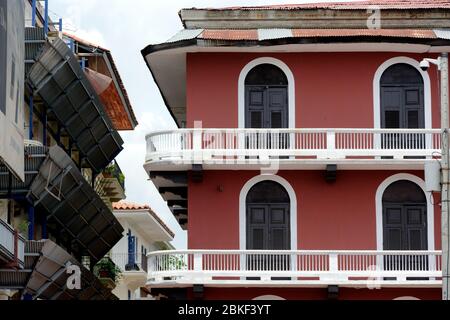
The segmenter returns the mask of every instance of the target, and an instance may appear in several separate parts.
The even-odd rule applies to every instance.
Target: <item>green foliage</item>
[[[124,187],[125,179],[125,177],[118,166],[115,162],[111,162],[103,171],[103,173],[109,176],[114,177],[117,179],[120,184],[120,185]]]
[[[185,269],[186,265],[187,264],[183,261],[182,257],[172,256],[172,255],[168,257],[168,264],[170,269],[173,270],[181,270]]]
[[[115,282],[117,282],[120,278],[122,274],[122,272],[114,263],[109,257],[104,257],[95,265],[94,269],[94,273],[97,277],[102,278],[107,277],[111,279]]]
[[[113,175],[116,169],[116,167],[114,163],[114,162],[110,164],[102,171],[107,174]]]
[[[125,181],[125,177],[123,173],[120,172],[118,178],[119,183],[123,186],[124,186]]]
[[[25,236],[28,234],[29,222],[25,220],[23,220],[18,224],[17,229],[19,232],[20,233]]]

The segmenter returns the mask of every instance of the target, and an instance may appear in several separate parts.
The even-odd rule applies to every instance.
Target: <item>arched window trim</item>
[[[295,129],[295,83],[294,76],[292,72],[288,66],[282,61],[278,59],[270,57],[261,57],[253,60],[246,65],[241,71],[238,82],[238,128],[245,128],[245,80],[249,72],[255,67],[261,64],[272,64],[280,68],[285,74],[288,80],[288,128]]]
[[[290,237],[291,235],[290,244],[291,250],[297,250],[297,200],[296,195],[294,190],[290,184],[287,180],[279,176],[275,175],[258,175],[247,181],[241,190],[239,200],[239,246],[240,250],[246,250],[246,220],[247,214],[246,210],[247,208],[246,203],[247,195],[251,188],[258,183],[264,181],[273,181],[278,183],[285,188],[289,195],[290,199]]]
[[[383,207],[382,198],[385,191],[391,184],[397,181],[401,180],[405,180],[410,181],[417,184],[422,190],[426,196],[427,202],[427,231],[428,237],[427,241],[428,245],[428,250],[431,251],[435,250],[434,220],[434,207],[430,200],[428,196],[429,194],[425,189],[425,182],[420,178],[412,174],[400,173],[391,176],[384,180],[379,186],[376,192],[375,200],[376,206],[376,231],[377,251],[383,251]]]
[[[261,301],[271,301],[282,300],[286,300],[285,298],[275,295],[263,295],[253,298],[252,300],[256,301],[260,300]]]
[[[422,76],[424,85],[424,97],[425,129],[432,129],[432,109],[431,88],[431,84],[429,74],[420,68],[420,62],[414,59],[407,57],[402,56],[398,57],[392,58],[380,65],[375,74],[373,82],[373,100],[374,110],[373,108],[374,116],[374,129],[381,129],[381,97],[380,99],[381,86],[380,82],[383,74],[387,69],[393,65],[402,63],[410,65],[417,69]]]

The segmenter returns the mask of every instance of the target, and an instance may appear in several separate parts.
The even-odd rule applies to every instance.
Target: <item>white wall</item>
[[[130,229],[132,234],[138,238],[138,255],[136,258],[138,263],[140,263],[141,255],[140,257],[141,250],[141,246],[144,245],[148,252],[154,251],[159,249],[155,242],[149,242],[144,235],[136,230],[126,219],[120,218],[118,220],[124,229],[123,236],[120,240],[111,250],[111,255],[114,262],[120,267],[124,268],[124,266],[127,262],[128,246],[128,239],[127,234]],[[135,290],[125,283],[124,279],[118,282],[117,286],[112,292],[121,300],[128,300],[128,290],[132,291],[131,292],[132,299],[140,299],[140,288],[135,289]],[[124,278],[127,276],[125,272],[121,275]],[[120,257],[120,260],[115,260],[115,257]]]

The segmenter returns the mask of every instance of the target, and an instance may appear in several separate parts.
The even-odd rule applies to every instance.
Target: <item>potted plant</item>
[[[110,279],[115,283],[118,281],[121,275],[121,270],[114,263],[109,257],[106,257],[102,259],[96,264],[94,271],[97,276],[101,279]]]
[[[112,163],[110,164],[104,169],[102,173],[105,178],[112,178],[113,174],[115,170],[115,165],[116,164]]]

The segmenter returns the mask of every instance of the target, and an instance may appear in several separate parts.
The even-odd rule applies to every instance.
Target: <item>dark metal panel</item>
[[[72,241],[73,250],[85,255],[91,256],[93,261],[99,260],[121,239],[123,228],[102,200],[86,180],[68,155],[58,145],[49,149],[49,153],[40,170],[38,175],[31,186],[28,198],[35,206],[48,212],[47,218],[50,224],[55,224],[58,234],[66,233]]]
[[[26,181],[22,182],[13,175],[10,172],[6,166],[0,163],[0,197],[11,196],[23,195],[23,196],[27,194],[30,188],[32,182],[37,175],[41,166],[47,155],[48,148],[41,146],[35,146],[31,145],[29,146],[25,146],[25,180]]]
[[[65,129],[78,148],[82,156],[95,171],[99,172],[113,160],[122,149],[123,141],[109,119],[99,98],[87,79],[76,58],[62,39],[56,38],[46,42],[41,53],[29,73],[27,81],[37,94],[41,97],[48,107],[48,112],[52,114]]]
[[[26,258],[33,258],[32,265],[28,270],[0,270],[0,289],[10,289],[25,290],[24,293],[28,293],[32,295],[33,299],[56,300],[117,300],[117,298],[110,290],[103,286],[99,279],[83,266],[72,256],[63,249],[50,240],[44,240],[42,241],[28,241],[26,247]],[[66,273],[66,267],[70,264],[78,266],[81,270],[81,290],[69,290],[66,285],[69,274]]]
[[[25,75],[27,75],[32,66],[36,60],[37,57],[41,51],[43,46],[46,42],[46,38],[45,33],[43,28],[38,28],[26,27],[25,30]]]
[[[40,257],[31,275],[26,287],[26,291],[33,295],[34,299],[57,300],[70,300],[74,299],[81,300],[93,300],[118,299],[107,289],[106,289],[94,275],[63,249],[51,241],[47,240],[44,244]],[[66,282],[69,275],[65,271],[68,264],[77,265],[81,270],[81,290],[68,290],[66,286]]]

